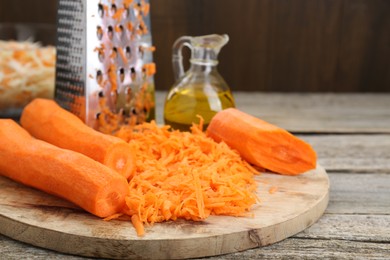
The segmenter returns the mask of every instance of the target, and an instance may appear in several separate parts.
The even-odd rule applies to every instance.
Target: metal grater
[[[155,115],[154,94],[154,82],[153,77],[155,70],[152,53],[154,49],[152,42],[150,30],[150,17],[149,13],[150,5],[148,0],[58,0],[57,27],[57,54],[55,100],[64,108],[74,113],[84,120],[86,124],[103,132],[111,132],[124,124],[134,124],[153,119]]]

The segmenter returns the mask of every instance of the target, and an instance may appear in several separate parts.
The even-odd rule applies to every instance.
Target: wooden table
[[[284,128],[296,134],[313,145],[318,154],[320,164],[327,170],[331,182],[330,201],[326,211],[319,221],[304,231],[271,246],[253,249],[228,255],[212,257],[207,259],[273,259],[277,258],[296,259],[306,258],[369,259],[390,259],[390,94],[281,94],[235,93],[236,102],[238,108]],[[86,259],[80,257],[66,255],[21,243],[0,235],[0,259],[23,259],[27,258],[42,259]],[[163,92],[158,92],[156,97],[158,110],[157,121],[162,123]]]

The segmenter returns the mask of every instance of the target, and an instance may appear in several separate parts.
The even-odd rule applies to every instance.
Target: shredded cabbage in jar
[[[22,108],[33,99],[37,97],[48,98],[53,98],[54,94],[55,74],[55,69],[56,49],[52,46],[42,46],[38,43],[34,43],[29,41],[22,42],[12,41],[4,41],[0,40],[0,111],[2,110]]]

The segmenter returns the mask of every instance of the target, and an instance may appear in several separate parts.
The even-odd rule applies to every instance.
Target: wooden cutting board
[[[146,228],[146,235],[138,238],[131,223],[127,221],[115,220],[107,222],[85,212],[68,202],[16,183],[6,178],[0,177],[0,233],[17,240],[41,247],[75,255],[110,258],[151,259],[173,259],[220,255],[268,245],[282,240],[303,230],[318,220],[324,212],[328,204],[329,192],[329,179],[324,169],[318,165],[317,169],[295,177],[264,173],[257,177],[259,183],[258,194],[262,202],[252,209],[253,217],[234,217],[212,216],[203,222],[180,221],[157,224]]]

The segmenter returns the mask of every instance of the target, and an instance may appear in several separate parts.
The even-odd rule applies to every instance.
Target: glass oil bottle
[[[217,112],[230,107],[235,107],[235,102],[229,87],[217,70],[218,60],[218,55],[222,47],[227,43],[229,39],[227,35],[218,35],[214,34],[210,35],[196,37],[184,36],[179,38],[173,45],[173,66],[176,82],[170,90],[165,100],[164,113],[164,123],[170,125],[174,129],[178,129],[182,131],[188,131],[193,123],[198,123],[200,115],[204,120],[204,128],[205,130],[212,118]],[[182,48],[185,46],[191,49],[190,68],[184,73],[182,58]]]

